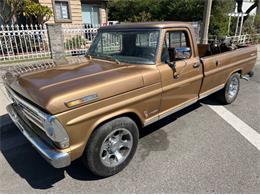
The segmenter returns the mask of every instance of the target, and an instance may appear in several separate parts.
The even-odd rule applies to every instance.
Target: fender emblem
[[[96,94],[90,94],[92,95],[85,96],[81,98],[77,99],[67,102],[63,103],[68,107],[73,107],[78,106],[80,105],[89,103],[94,101],[98,99],[98,95]]]

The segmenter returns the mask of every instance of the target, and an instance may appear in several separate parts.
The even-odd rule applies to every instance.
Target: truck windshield
[[[155,61],[157,50],[159,43],[159,38],[160,30],[147,30],[125,31],[109,31],[103,30],[98,33],[95,39],[88,52],[88,56],[89,55],[95,58],[113,60],[120,62],[130,63],[137,64],[155,64]]]

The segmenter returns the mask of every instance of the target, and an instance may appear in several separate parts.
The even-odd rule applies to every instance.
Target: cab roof
[[[190,23],[188,22],[182,22],[170,21],[168,22],[150,22],[132,23],[127,23],[119,24],[108,26],[104,26],[99,29],[101,30],[108,30],[133,29],[159,29],[175,27],[191,27]]]

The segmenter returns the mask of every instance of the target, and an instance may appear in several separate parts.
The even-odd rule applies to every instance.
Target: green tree
[[[211,17],[210,21],[209,34],[210,35],[224,36],[227,35],[229,19],[228,14],[229,13],[233,12],[235,9],[235,2],[232,0],[213,0],[212,7]]]
[[[174,20],[180,20],[193,21],[202,19],[202,14],[201,9],[202,11],[204,3],[200,0],[142,0],[111,0],[108,5],[109,11],[109,20],[118,20],[122,22],[143,21],[153,21]]]
[[[247,33],[248,34],[256,34],[256,28],[255,24],[257,23],[254,23],[254,16],[249,16],[247,20],[244,22],[243,27],[243,31]]]
[[[122,22],[131,22],[148,21],[152,21],[160,19],[160,17],[158,17],[158,13],[160,10],[161,1],[155,0],[112,0],[108,2],[109,15],[109,19],[112,20],[119,20]]]
[[[202,21],[204,5],[204,1],[200,0],[111,0],[108,5],[109,11],[109,20],[117,20],[121,22],[129,22],[152,21]],[[219,36],[227,34],[228,26],[228,13],[234,11],[235,7],[235,0],[213,0],[211,19],[209,33],[211,35],[215,35]]]
[[[203,14],[204,5],[204,1],[200,0],[177,0],[171,1],[165,0],[163,1],[162,2],[162,7],[161,12],[164,13],[164,19],[167,20],[175,20],[180,21],[178,20],[185,21],[198,21],[202,20]]]
[[[48,21],[53,14],[52,10],[47,6],[42,5],[31,0],[25,0],[24,3],[24,5],[22,13],[25,17],[29,18],[30,23],[32,24],[35,19],[38,24],[42,24]]]
[[[13,18],[15,18],[15,17],[22,9],[24,1],[22,0],[0,0],[0,17],[5,25],[10,23]]]
[[[257,32],[259,33],[260,31],[260,14],[257,14],[255,17],[254,22],[254,26]]]

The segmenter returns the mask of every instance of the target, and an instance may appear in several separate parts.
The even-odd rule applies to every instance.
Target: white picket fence
[[[47,30],[45,25],[23,25],[19,26],[17,25],[5,26],[1,25],[0,28],[0,62],[22,60],[37,59],[50,58],[50,52],[47,34]]]
[[[64,43],[65,53],[68,55],[82,55],[86,54],[86,53],[97,33],[99,26],[94,26],[87,24],[64,24],[62,26],[64,38]]]

